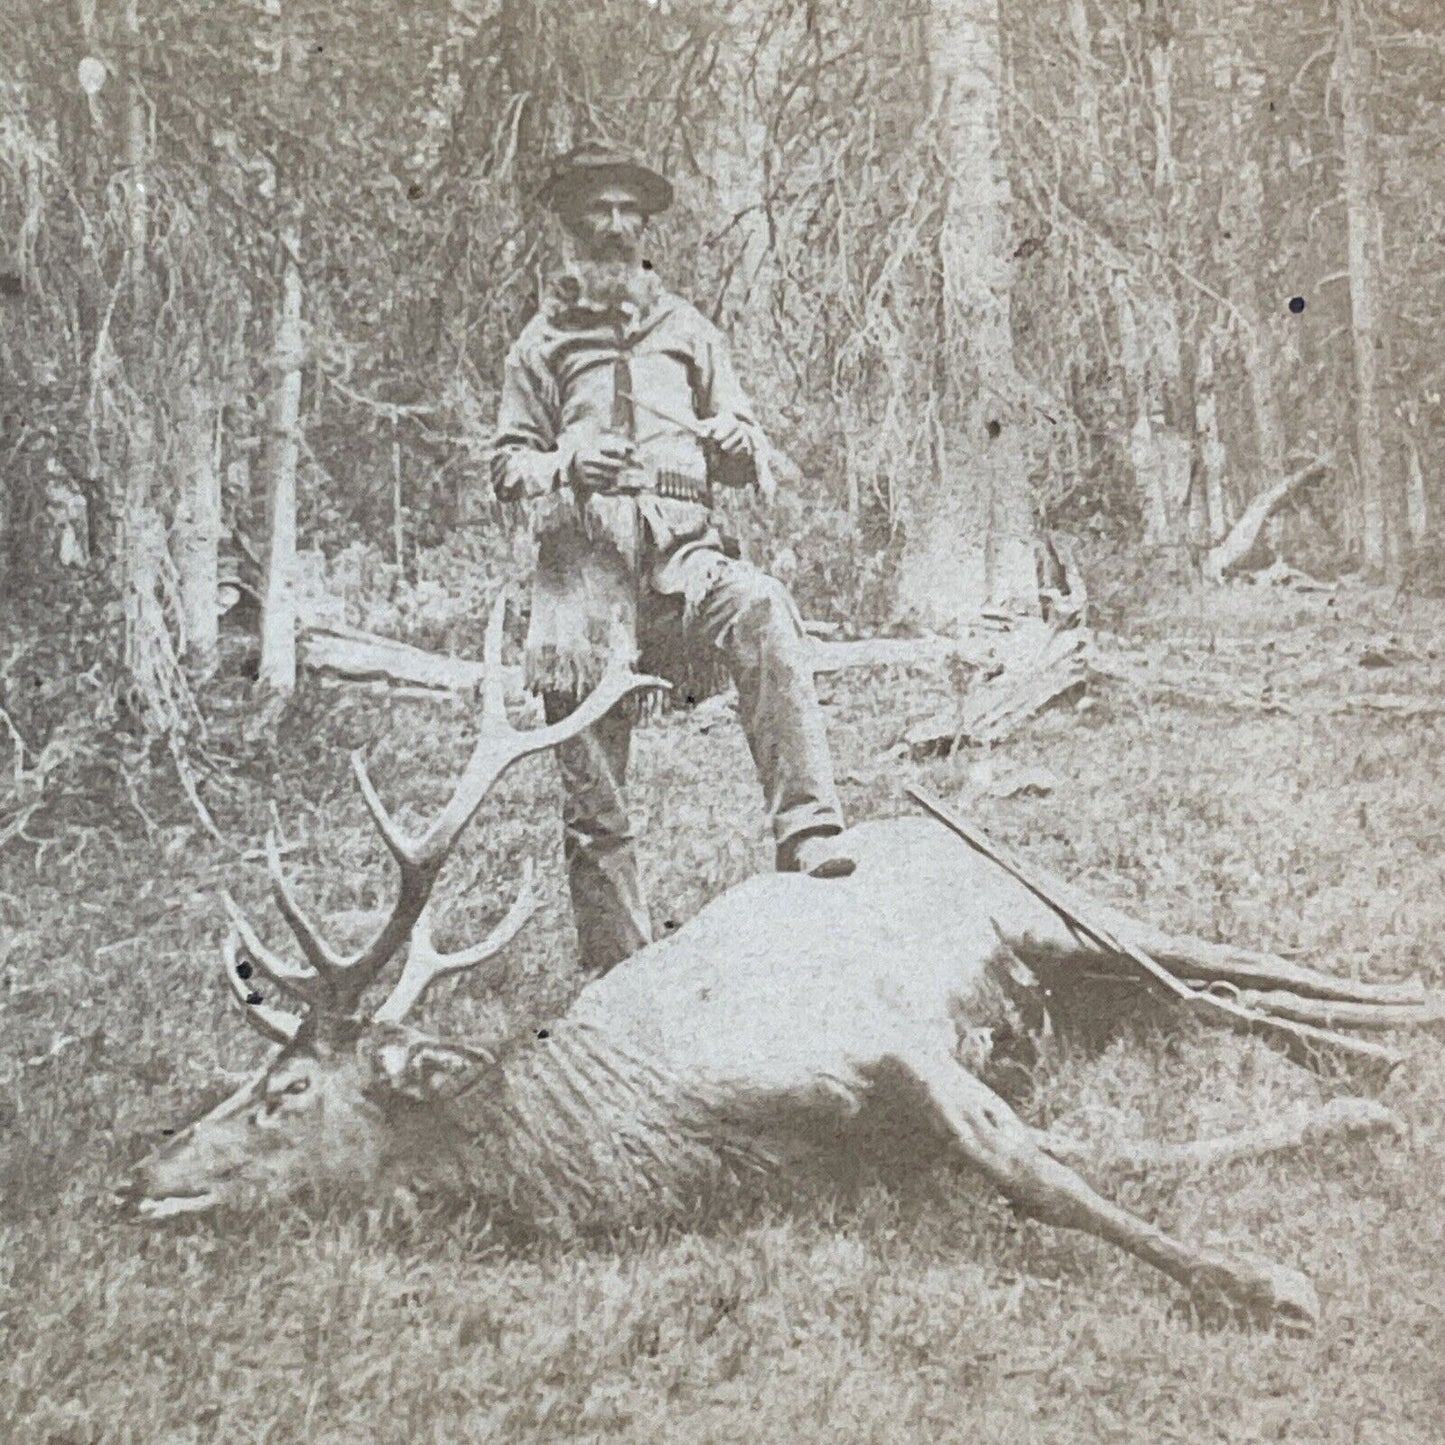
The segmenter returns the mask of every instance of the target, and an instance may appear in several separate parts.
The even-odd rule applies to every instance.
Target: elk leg
[[[1040,1148],[1038,1133],[1022,1121],[1002,1098],[951,1059],[902,1059],[906,1071],[923,1087],[931,1105],[963,1159],[983,1173],[1022,1211],[1055,1227],[1078,1229],[1109,1241],[1182,1283],[1201,1304],[1233,1303],[1257,1319],[1297,1330],[1312,1331],[1318,1319],[1318,1302],[1312,1284],[1298,1271],[1266,1261],[1254,1260],[1174,1238],[1098,1194],[1078,1173]]]
[[[1284,990],[1302,999],[1386,1006],[1424,1005],[1426,996],[1418,981],[1370,982],[1334,976],[1273,954],[1169,932],[1090,898],[1085,906],[1090,923],[1107,929],[1116,939],[1144,951],[1175,976],[1197,983],[1224,982],[1249,991]],[[1072,930],[1048,906],[1031,900],[1017,917],[995,919],[995,926],[1008,946],[1028,962],[1062,967],[1115,957]],[[1036,870],[1036,876],[1066,907],[1085,900],[1061,880]]]
[[[1355,1097],[1339,1097],[1319,1106],[1302,1104],[1288,1110],[1261,1127],[1179,1144],[1153,1141],[1108,1141],[1097,1147],[1050,1131],[1035,1131],[1035,1139],[1044,1153],[1074,1168],[1088,1162],[1103,1172],[1141,1175],[1155,1169],[1216,1167],[1238,1161],[1292,1151],[1325,1140],[1389,1132],[1399,1137],[1405,1129],[1396,1113],[1376,1101]]]

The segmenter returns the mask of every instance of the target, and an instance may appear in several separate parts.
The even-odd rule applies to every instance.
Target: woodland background
[[[1348,567],[1395,581],[1427,579],[1440,493],[1442,115],[1445,26],[1428,0],[1330,0],[1277,11],[1238,0],[931,0],[901,7],[872,0],[417,0],[404,6],[271,0],[217,7],[188,0],[14,0],[0,17],[0,260],[4,703],[60,685],[60,671],[91,677],[93,697],[54,699],[93,712],[107,693],[142,737],[191,741],[205,726],[196,700],[219,666],[222,613],[261,648],[237,664],[282,695],[295,684],[296,628],[320,611],[461,648],[475,641],[476,597],[526,566],[515,523],[486,496],[484,459],[504,350],[533,308],[551,238],[533,198],[556,153],[589,134],[637,145],[677,178],[680,203],[653,234],[661,273],[729,331],[771,433],[802,470],[778,514],[746,525],[756,554],[793,584],[810,614],[862,630],[907,621],[946,626],[988,602],[1036,607],[1034,542],[1059,529],[1101,549],[1109,576],[1219,574],[1277,553],[1328,575]],[[73,668],[35,659],[68,633]],[[1250,548],[1263,507],[1283,502],[1260,541]]]

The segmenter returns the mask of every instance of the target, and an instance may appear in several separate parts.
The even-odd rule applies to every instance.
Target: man
[[[828,878],[854,870],[835,843],[842,821],[805,637],[793,602],[781,584],[728,553],[709,513],[713,486],[750,484],[771,495],[767,444],[734,374],[724,337],[694,307],[662,288],[641,250],[647,221],[672,203],[672,186],[662,175],[623,153],[587,145],[566,157],[542,195],[562,223],[566,265],[508,355],[492,467],[496,495],[529,504],[538,553],[525,662],[528,686],[542,695],[549,722],[567,714],[595,683],[617,642],[640,653],[640,667],[667,676],[685,698],[704,696],[719,668],[731,675],[774,832],[777,868]],[[604,971],[651,940],[651,929],[634,856],[625,784],[635,707],[623,704],[587,734],[557,750],[564,788],[564,848],[583,965]]]

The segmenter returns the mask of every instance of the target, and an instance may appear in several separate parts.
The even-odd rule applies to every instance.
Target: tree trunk
[[[189,720],[189,695],[178,673],[168,605],[175,601],[174,577],[160,502],[160,448],[157,433],[156,397],[144,396],[155,376],[147,357],[131,354],[128,381],[145,398],[137,405],[117,405],[115,416],[126,428],[117,566],[125,620],[124,663],[138,693],[145,728],[156,734],[169,735],[183,730]],[[126,57],[123,142],[126,170],[122,199],[125,246],[122,274],[130,281],[131,326],[138,337],[154,322],[153,289],[148,261],[150,195],[148,184],[150,127],[139,71],[141,59],[140,15],[137,0],[127,0],[122,15]]]
[[[296,594],[297,478],[300,444],[299,428],[302,387],[302,281],[298,263],[301,233],[299,203],[292,203],[281,236],[281,289],[275,325],[275,378],[271,400],[271,434],[269,439],[267,493],[268,546],[262,607],[259,682],[266,688],[284,694],[294,689],[296,678]]]
[[[278,142],[275,185],[279,271],[279,294],[275,312],[266,486],[268,540],[262,602],[259,686],[278,694],[287,694],[295,688],[297,668],[297,474],[300,451],[303,351],[303,285],[300,265],[304,212],[297,176],[291,174],[293,145],[284,140]],[[289,25],[279,0],[271,0],[277,25],[272,53],[282,115],[298,110],[304,82],[304,55],[301,37]]]
[[[1368,573],[1383,574],[1393,570],[1398,560],[1398,530],[1391,515],[1384,471],[1383,413],[1379,385],[1380,351],[1383,344],[1379,323],[1381,218],[1378,209],[1370,95],[1375,63],[1367,41],[1358,31],[1360,0],[1338,0],[1337,71],[1342,102],[1345,201],[1347,214],[1348,263],[1355,379],[1355,425],[1363,562]]]
[[[401,450],[397,419],[393,416],[391,423],[390,458],[391,462],[393,551],[395,564],[400,577],[405,577],[405,510]]]
[[[189,673],[199,680],[213,675],[218,661],[219,631],[219,550],[222,532],[221,490],[216,441],[216,411],[202,386],[193,382],[182,391],[176,422],[175,445],[179,502],[172,534],[172,551],[176,562],[184,636],[184,659]]]
[[[164,522],[156,503],[158,463],[154,418],[143,409],[131,420],[127,444],[119,553],[125,626],[124,662],[141,700],[144,725],[152,734],[169,735],[184,730],[192,715],[189,694],[178,674],[174,644],[167,618],[167,605],[175,600],[174,574],[171,568]]]
[[[1208,581],[1220,582],[1230,570],[1246,562],[1263,529],[1277,508],[1290,498],[1292,494],[1328,469],[1329,463],[1321,461],[1306,467],[1257,494],[1225,537],[1209,549],[1203,560],[1203,574]]]
[[[1195,385],[1196,434],[1203,485],[1203,537],[1199,539],[1211,547],[1220,542],[1229,530],[1230,520],[1226,513],[1224,479],[1226,452],[1219,433],[1213,337],[1206,333],[1200,340]]]
[[[1417,413],[1415,405],[1412,401],[1406,404],[1406,419],[1409,429],[1405,438],[1407,471],[1406,476],[1406,519],[1409,541],[1412,548],[1417,548],[1426,540],[1429,528],[1428,501],[1426,485],[1417,436]]]
[[[1258,118],[1268,78],[1247,49],[1257,26],[1255,7],[1229,0],[1208,16],[1215,34],[1209,40],[1220,121],[1219,154],[1222,159],[1218,213],[1213,245],[1227,293],[1239,312],[1238,341],[1253,421],[1256,467],[1249,495],[1259,495],[1276,486],[1285,477],[1286,437],[1279,398],[1277,345],[1269,322],[1274,303],[1263,300],[1262,283],[1272,260],[1266,226],[1271,190],[1264,177],[1268,148],[1259,132]],[[1228,530],[1229,520],[1215,516],[1215,542]],[[1234,472],[1241,477],[1249,473],[1236,455]],[[1241,508],[1248,498],[1240,494]]]
[[[1171,200],[1176,187],[1177,170],[1173,134],[1173,69],[1171,17],[1158,0],[1145,0],[1143,20],[1150,33],[1146,56],[1147,74],[1154,133],[1154,166],[1153,189],[1156,199],[1165,205]]]
[[[1033,518],[1025,454],[1024,415],[1013,355],[1008,249],[1010,189],[1001,148],[999,18],[997,0],[933,0],[929,13],[927,39],[937,138],[948,172],[937,254],[941,279],[937,422],[933,480],[927,495],[910,497],[900,585],[901,603],[929,624],[950,626],[988,604],[1030,612],[1038,611]]]
[[[1090,166],[1089,185],[1096,191],[1105,186],[1104,148],[1100,120],[1101,106],[1093,53],[1091,28],[1086,0],[1067,0],[1067,21],[1071,40],[1077,52],[1077,67],[1075,75],[1075,100],[1078,113],[1078,128]]]
[[[1177,333],[1170,296],[1162,291],[1147,297],[1152,311],[1142,316],[1123,276],[1116,278],[1114,294],[1121,349],[1123,380],[1136,417],[1129,434],[1129,448],[1144,524],[1144,544],[1149,548],[1177,551],[1185,539],[1192,454],[1191,443],[1171,415],[1182,393]]]
[[[1124,277],[1118,276],[1115,283],[1116,319],[1120,337],[1122,380],[1131,399],[1135,418],[1129,437],[1129,449],[1143,521],[1143,538],[1146,548],[1160,546],[1169,539],[1170,529],[1162,468],[1156,464],[1150,402],[1147,351],[1142,342],[1133,303]]]
[[[1129,452],[1142,512],[1145,547],[1165,552],[1174,563],[1183,561],[1188,533],[1188,503],[1194,448],[1185,420],[1183,367],[1176,297],[1163,268],[1152,265],[1133,277],[1116,271],[1111,287],[1119,335],[1124,388],[1134,417],[1129,436]],[[1153,173],[1146,183],[1153,201],[1142,221],[1148,228],[1150,249],[1162,257],[1175,249],[1171,234],[1178,169],[1173,136],[1174,82],[1171,29],[1156,3],[1146,0],[1141,19],[1144,27],[1144,68],[1153,133]]]
[[[127,0],[125,15],[126,38],[130,51],[126,103],[126,161],[129,174],[127,188],[128,259],[133,287],[139,299],[146,271],[149,210],[149,197],[147,173],[148,113],[138,75],[141,57],[140,24],[137,0]]]

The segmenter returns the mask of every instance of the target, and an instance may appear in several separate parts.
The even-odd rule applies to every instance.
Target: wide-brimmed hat
[[[588,143],[574,148],[559,160],[540,194],[540,201],[552,211],[564,211],[582,194],[600,184],[621,183],[636,192],[644,212],[650,215],[669,209],[674,199],[673,187],[667,178],[628,152],[598,143]]]

